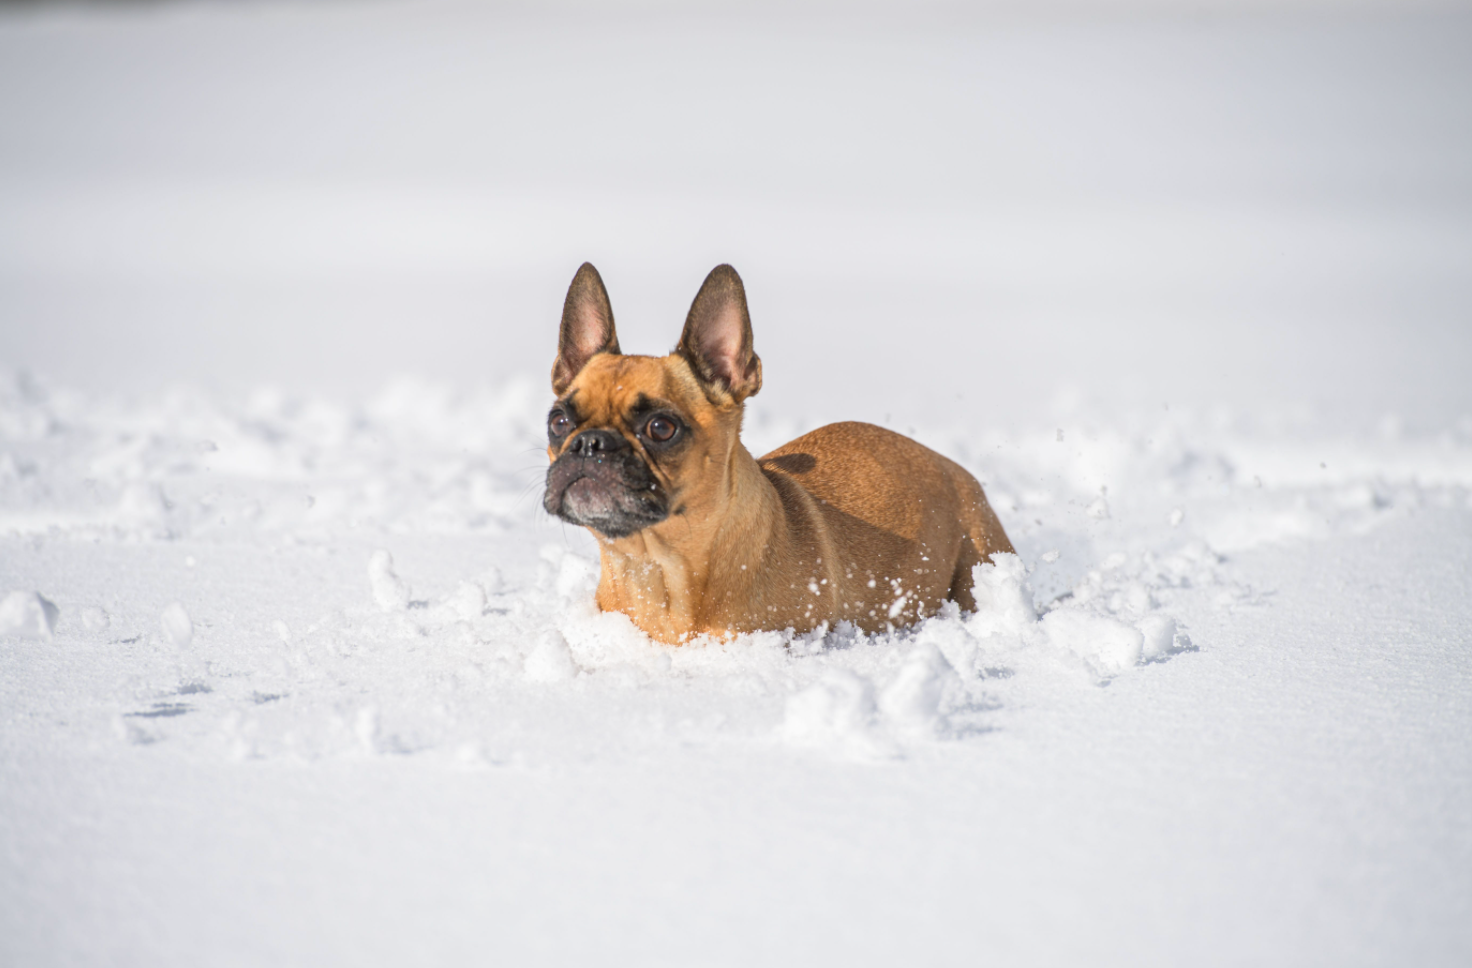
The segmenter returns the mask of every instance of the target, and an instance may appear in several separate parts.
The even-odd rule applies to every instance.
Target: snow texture
[[[0,964],[1191,964],[1460,965],[1472,962],[1472,340],[1467,331],[1472,27],[1463,15],[1174,18],[873,13],[848,17],[563,18],[460,4],[10,10],[0,13],[0,155],[0,922]],[[729,258],[745,274],[766,381],[742,432],[758,454],[830,419],[866,418],[919,438],[981,478],[1018,552],[975,567],[975,614],[950,607],[914,628],[869,637],[847,626],[660,646],[595,604],[596,546],[540,511],[547,380],[563,286],[584,257],[605,270],[626,350],[667,350],[702,272]]]
[[[930,434],[984,477],[1020,551],[975,568],[976,614],[951,611],[894,635],[770,633],[663,648],[591,602],[598,571],[590,541],[536,513],[536,473],[515,456],[533,449],[543,403],[521,384],[475,396],[418,384],[357,405],[272,396],[233,404],[201,395],[126,402],[10,378],[1,398],[10,457],[33,470],[5,484],[4,582],[40,588],[4,598],[3,678],[8,911],[55,911],[5,934],[22,963],[113,946],[181,959],[220,947],[272,956],[376,961],[409,950],[383,917],[405,905],[445,958],[474,958],[473,908],[488,910],[507,949],[530,957],[566,911],[597,911],[592,934],[560,935],[550,950],[576,961],[606,942],[625,952],[697,949],[751,919],[764,926],[720,949],[739,961],[827,935],[855,909],[886,912],[891,928],[852,927],[855,959],[900,957],[926,917],[966,917],[920,948],[942,952],[977,946],[1047,961],[1093,953],[1101,935],[1148,960],[1173,961],[1243,916],[1265,922],[1264,947],[1232,935],[1237,955],[1379,944],[1448,964],[1465,945],[1469,706],[1467,579],[1472,562],[1472,434],[1285,438],[1247,422],[1163,412],[1136,425],[1079,426],[1091,460],[1061,459],[1051,429],[989,445],[973,428]],[[698,878],[705,906],[679,925],[641,921],[644,905],[678,903],[684,878]],[[1338,447],[1381,469],[1300,476],[1297,466]],[[809,899],[798,921],[755,899],[774,877]],[[1097,467],[1107,467],[1116,513],[1092,517]],[[137,889],[79,874],[98,851]],[[1055,918],[1043,900],[1075,907],[1065,932],[1035,934]],[[1197,904],[1231,913],[1177,933]],[[136,799],[156,785],[172,798],[164,815]],[[1126,931],[1139,904],[1164,915]],[[155,916],[186,925],[159,942]],[[101,933],[56,934],[78,917]],[[78,840],[81,816],[104,829]]]
[[[0,600],[0,635],[49,640],[52,636],[58,613],[56,606],[40,595],[33,592],[12,591]]]

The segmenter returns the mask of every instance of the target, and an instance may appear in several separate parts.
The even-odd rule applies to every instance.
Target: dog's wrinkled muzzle
[[[625,438],[615,432],[600,429],[581,432],[569,442],[564,451],[548,469],[543,506],[548,512],[570,523],[588,527],[609,538],[623,537],[664,520],[668,515],[668,502],[652,471]]]

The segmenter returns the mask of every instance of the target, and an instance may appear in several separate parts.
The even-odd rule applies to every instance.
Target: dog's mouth
[[[548,512],[567,522],[592,529],[608,538],[622,538],[668,518],[668,500],[654,475],[641,459],[627,452],[595,457],[564,454],[549,467],[543,504]]]

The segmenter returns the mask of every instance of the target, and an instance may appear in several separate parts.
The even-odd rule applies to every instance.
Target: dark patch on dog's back
[[[764,458],[759,462],[763,466],[793,474],[804,474],[814,469],[817,463],[816,459],[813,455],[805,453],[792,453],[773,457]]]

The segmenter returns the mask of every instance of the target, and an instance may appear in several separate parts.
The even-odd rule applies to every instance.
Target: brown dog
[[[869,632],[909,623],[934,613],[947,598],[972,611],[972,567],[996,553],[1014,550],[976,480],[960,466],[904,436],[862,422],[832,423],[755,460],[740,442],[743,401],[761,388],[761,362],[752,350],[752,334],[742,280],[729,265],[714,268],[695,297],[676,351],[665,357],[621,355],[607,292],[595,268],[584,263],[567,294],[551,385],[558,397],[548,417],[549,458],[544,506],[549,513],[590,529],[599,543],[602,571],[596,599],[601,610],[622,612],[654,639],[675,644],[694,635],[789,629],[805,631],[846,620]]]

